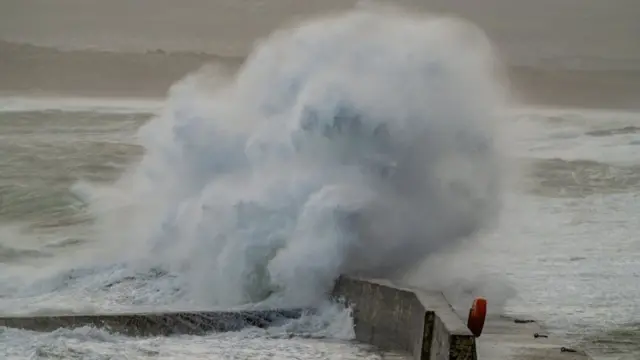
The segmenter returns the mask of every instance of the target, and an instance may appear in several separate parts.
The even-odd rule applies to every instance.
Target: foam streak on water
[[[98,99],[76,98],[41,97],[37,98],[13,96],[5,96],[0,98],[0,112],[6,113],[11,112],[44,111],[64,111],[77,112],[82,111],[89,112],[93,111],[103,113],[154,113],[160,111],[163,105],[162,101],[158,100],[121,98],[107,99],[102,98]]]

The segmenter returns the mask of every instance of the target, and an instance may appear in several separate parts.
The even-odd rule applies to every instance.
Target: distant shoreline
[[[170,86],[188,74],[197,70],[206,64],[215,63],[232,72],[240,67],[244,59],[237,57],[225,57],[204,53],[151,51],[146,53],[131,53],[88,50],[59,50],[52,48],[0,41],[0,96],[60,96],[126,98],[130,97],[144,99],[165,97]],[[512,89],[516,97],[527,105],[538,106],[601,109],[640,110],[640,70],[593,70],[549,69],[519,66],[507,68]]]

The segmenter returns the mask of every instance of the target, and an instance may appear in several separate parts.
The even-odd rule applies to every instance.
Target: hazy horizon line
[[[171,86],[181,79],[206,65],[212,64],[232,72],[239,70],[245,62],[247,57],[221,55],[205,51],[169,51],[161,49],[149,50],[144,52],[116,51],[95,48],[89,49],[60,49],[56,47],[10,41],[0,39],[0,52],[3,58],[0,68],[3,80],[0,84],[0,94],[33,96],[46,95],[79,95],[93,97],[164,97]],[[512,93],[517,98],[531,105],[598,108],[640,109],[640,67],[631,69],[609,68],[590,69],[534,64],[525,65],[513,64],[503,61]]]
[[[196,56],[220,60],[226,63],[243,63],[251,54],[239,55],[227,55],[205,50],[183,50],[156,48],[152,48],[136,50],[99,47],[67,46],[58,46],[0,38],[0,54],[5,46],[29,48],[35,50],[65,53],[86,53],[99,54],[138,55]],[[507,59],[503,59],[507,67],[516,69],[521,68],[530,68],[540,70],[592,71],[596,72],[607,71],[640,72],[640,59],[621,59],[617,60],[603,57],[571,56],[554,56],[527,62],[511,62]],[[611,64],[616,64],[616,66],[603,66],[604,63]]]

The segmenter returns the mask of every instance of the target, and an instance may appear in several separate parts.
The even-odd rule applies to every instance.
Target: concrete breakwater
[[[401,286],[382,280],[358,279],[341,277],[336,282],[333,292],[333,296],[351,306],[353,312],[356,340],[374,345],[382,349],[407,353],[407,358],[419,360],[586,360],[591,358],[582,351],[565,343],[563,339],[548,333],[544,328],[534,321],[527,319],[517,319],[504,316],[491,316],[487,317],[481,336],[476,338],[440,292],[427,291]]]
[[[354,317],[356,340],[374,345],[384,350],[399,350],[411,354],[414,359],[454,360],[477,360],[475,338],[471,332],[457,315],[441,293],[420,291],[414,289],[402,288],[383,280],[368,280],[340,277],[336,282],[333,292],[334,297],[342,299],[354,308]]]
[[[474,336],[441,293],[403,287],[383,280],[359,279],[342,276],[336,282],[331,295],[336,300],[352,308],[356,341],[373,345],[380,350],[406,354],[406,358],[437,360],[517,359],[528,360],[589,360],[588,356],[582,352],[565,346],[562,340],[551,336],[537,336],[545,330],[533,321],[521,321],[504,317],[488,318],[483,335],[478,338]],[[81,315],[74,314],[62,315],[0,316],[0,326],[36,331],[51,331],[61,328],[73,328],[85,326],[95,326],[126,335],[139,336],[154,336],[186,334],[197,335],[213,332],[237,331],[245,327],[256,327],[265,328],[283,321],[300,317],[312,309],[272,309],[266,310],[158,312]]]
[[[0,327],[17,328],[27,330],[47,332],[62,328],[75,328],[85,326],[93,326],[107,329],[114,332],[132,336],[162,336],[186,334],[191,335],[198,335],[215,332],[237,331],[246,327],[256,327],[265,328],[279,321],[300,317],[305,310],[301,309],[278,309],[274,310],[209,311],[141,313],[93,314],[81,315],[74,314],[64,315],[23,316],[0,316]]]

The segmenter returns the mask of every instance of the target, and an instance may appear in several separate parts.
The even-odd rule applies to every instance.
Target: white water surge
[[[503,171],[495,127],[503,100],[502,86],[494,79],[497,66],[488,41],[479,30],[461,20],[412,16],[399,12],[360,10],[346,14],[309,21],[276,33],[259,44],[237,75],[214,88],[205,87],[198,73],[172,88],[164,112],[140,129],[139,138],[146,151],[144,157],[111,188],[100,191],[91,204],[103,220],[101,232],[112,244],[129,249],[129,264],[149,263],[177,276],[182,295],[199,304],[229,306],[266,301],[275,306],[312,305],[327,291],[339,273],[381,277],[397,277],[428,255],[456,244],[492,222],[499,210]]]

